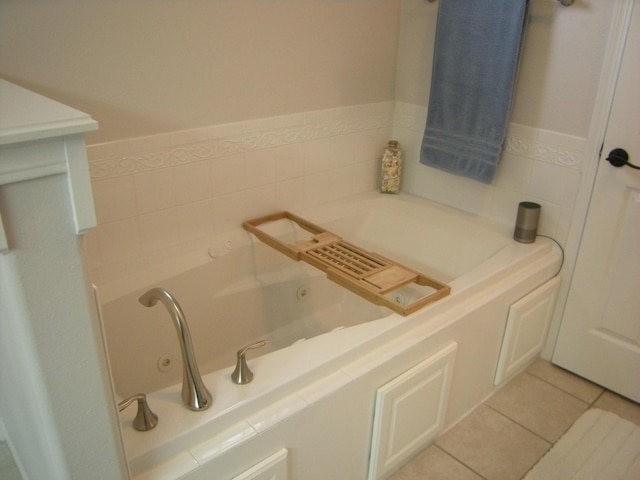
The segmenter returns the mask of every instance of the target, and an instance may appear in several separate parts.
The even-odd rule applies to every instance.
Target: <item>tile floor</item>
[[[578,418],[588,408],[598,408],[609,411],[640,425],[640,405],[623,398],[551,364],[543,360],[538,360],[460,422],[447,431],[430,446],[419,454],[392,476],[390,480],[520,480]]]

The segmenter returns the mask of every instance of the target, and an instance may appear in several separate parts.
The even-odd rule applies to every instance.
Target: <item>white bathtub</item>
[[[211,241],[211,247],[127,279],[99,286],[108,349],[116,391],[120,397],[139,392],[148,393],[149,403],[161,420],[152,432],[137,432],[130,426],[134,408],[121,414],[122,434],[132,473],[141,478],[231,478],[282,446],[296,452],[288,461],[290,478],[348,480],[366,477],[375,389],[424,358],[428,352],[447,342],[457,342],[458,352],[445,424],[452,425],[495,390],[494,375],[509,306],[553,277],[561,263],[560,250],[544,237],[527,246],[511,240],[512,229],[407,195],[391,196],[372,193],[296,213],[361,247],[372,250],[451,286],[451,294],[406,317],[366,301],[332,283],[314,268],[286,257],[240,229]],[[140,295],[153,286],[165,287],[180,303],[188,320],[204,381],[216,398],[210,410],[192,413],[180,403],[181,362],[175,331],[164,306],[145,308],[136,301]],[[250,351],[246,357],[255,377],[252,383],[239,387],[228,379],[235,362],[235,351],[247,343],[267,338],[268,348]]]

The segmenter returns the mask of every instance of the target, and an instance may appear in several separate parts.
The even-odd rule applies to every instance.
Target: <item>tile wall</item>
[[[84,238],[84,246],[92,281],[99,284],[148,266],[182,252],[205,247],[210,238],[238,228],[244,220],[286,209],[295,210],[372,189],[375,185],[377,157],[391,134],[393,103],[385,102],[262,119],[105,144],[89,146],[88,151],[98,227]]]
[[[513,224],[519,201],[536,201],[544,207],[539,231],[564,242],[567,237],[581,174],[585,139],[518,125],[511,125],[501,166],[493,185],[486,185],[426,167],[418,163],[419,148],[426,117],[426,108],[400,102],[385,102],[262,119],[90,146],[88,150],[98,226],[83,239],[92,281],[99,284],[122,276],[183,252],[205,247],[210,238],[238,228],[243,220],[285,209],[294,210],[373,189],[377,179],[377,159],[389,138],[397,138],[404,150],[405,162],[403,190],[503,223]]]
[[[514,223],[519,201],[534,201],[542,206],[539,233],[552,236],[562,243],[566,241],[580,184],[587,139],[554,132],[511,123],[507,135],[503,156],[495,180],[491,186],[421,165],[418,159],[427,113],[426,108],[397,101],[395,106],[393,135],[403,144],[408,160],[406,164],[403,190],[421,196],[509,225]]]

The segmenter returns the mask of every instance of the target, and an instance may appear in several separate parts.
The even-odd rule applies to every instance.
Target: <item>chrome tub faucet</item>
[[[152,307],[159,301],[167,308],[176,329],[181,350],[183,362],[183,373],[182,396],[183,403],[190,409],[196,411],[200,411],[205,410],[210,407],[213,401],[213,397],[206,387],[201,377],[193,350],[191,337],[188,325],[181,307],[171,294],[162,288],[153,288],[139,298],[139,302],[146,307]]]

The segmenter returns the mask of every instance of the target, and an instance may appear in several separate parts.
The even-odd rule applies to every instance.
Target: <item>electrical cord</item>
[[[565,258],[565,253],[564,249],[560,243],[554,238],[550,236],[541,234],[537,234],[536,236],[538,237],[542,237],[547,238],[551,240],[556,243],[556,245],[560,248],[561,252],[561,262],[560,266],[558,270],[554,275],[554,277],[558,275],[562,269],[564,264]]]

